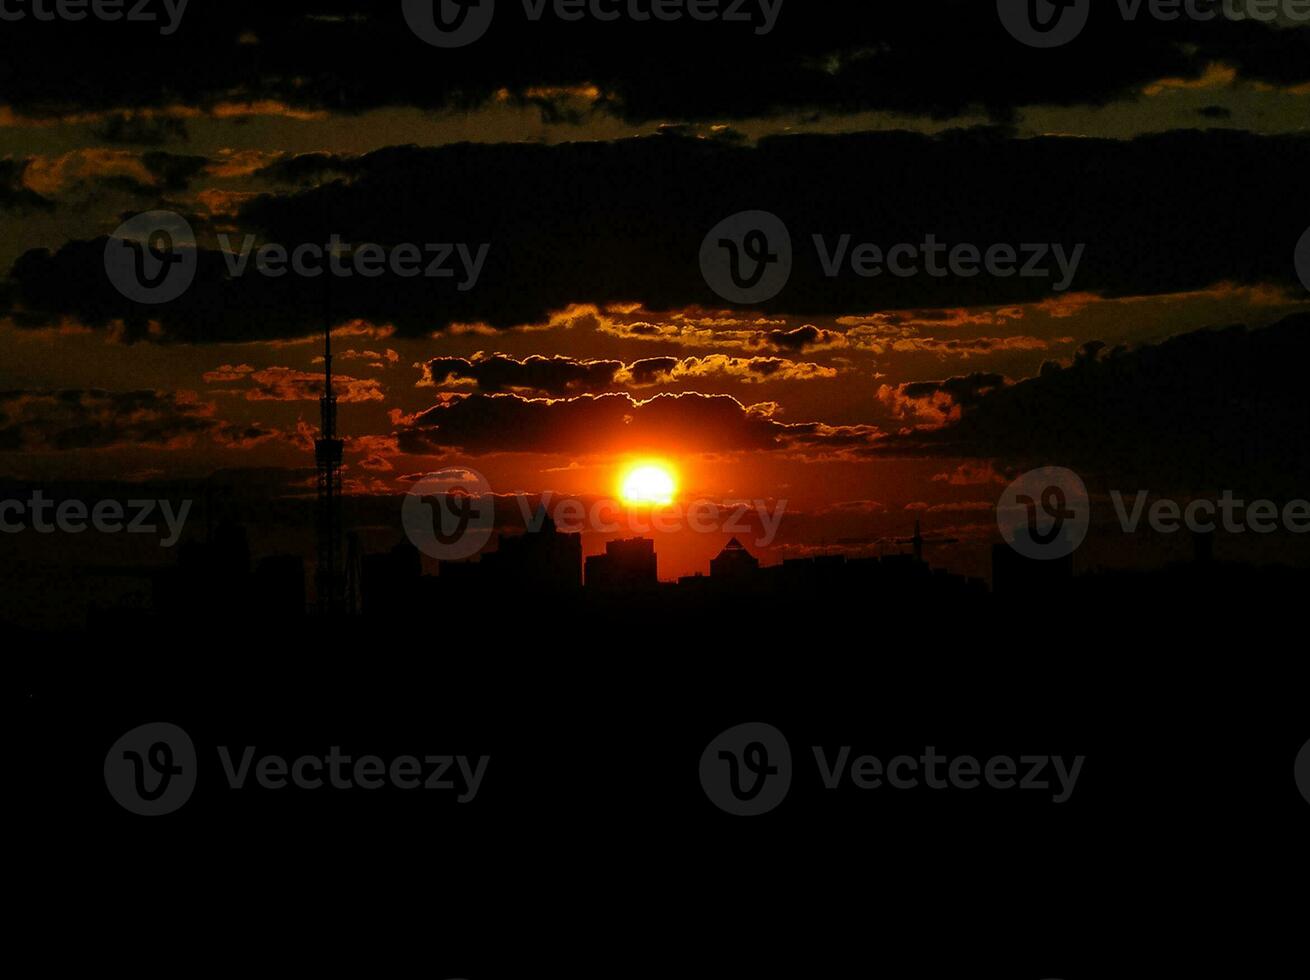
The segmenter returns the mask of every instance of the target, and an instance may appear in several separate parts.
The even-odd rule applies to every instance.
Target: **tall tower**
[[[319,615],[338,616],[343,610],[341,546],[341,508],[343,445],[336,432],[337,398],[333,389],[331,339],[331,321],[329,317],[325,324],[324,355],[325,372],[323,394],[320,400],[321,416],[320,437],[315,442],[317,478],[317,536],[316,596]]]
[[[915,524],[914,534],[911,540],[913,547],[913,553],[914,561],[921,564],[923,561],[923,548],[924,540],[921,533],[920,521],[916,519]]]

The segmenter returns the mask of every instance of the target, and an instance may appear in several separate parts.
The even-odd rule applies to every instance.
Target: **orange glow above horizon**
[[[673,502],[677,487],[676,479],[670,467],[661,463],[644,463],[627,470],[621,478],[619,494],[624,503],[631,505],[643,505],[666,506]]]

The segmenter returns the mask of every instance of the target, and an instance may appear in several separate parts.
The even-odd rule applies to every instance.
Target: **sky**
[[[458,49],[431,46],[407,25],[402,4],[189,2],[171,34],[155,23],[7,21],[0,39],[0,478],[32,484],[83,479],[149,484],[212,477],[294,497],[312,488],[324,321],[331,322],[349,494],[397,496],[432,469],[474,467],[498,495],[611,496],[626,467],[653,458],[676,472],[681,500],[785,502],[786,520],[775,541],[751,547],[770,561],[834,550],[874,554],[901,551],[917,519],[945,562],[979,574],[998,494],[1017,472],[1050,462],[1075,468],[1092,487],[1197,494],[1229,487],[1285,496],[1305,484],[1304,394],[1310,297],[1293,257],[1310,224],[1310,27],[1300,22],[1128,20],[1099,4],[1080,36],[1057,50],[1031,48],[1007,32],[993,3],[863,4],[783,1],[771,26],[756,3],[752,22],[561,19],[548,7],[538,22],[503,0],[486,35]],[[121,295],[104,271],[105,238],[133,215],[158,209],[184,216],[198,256],[194,283],[174,301],[146,306]],[[785,285],[753,302],[734,301],[700,259],[714,228],[742,212],[766,212],[788,230],[791,256]],[[255,246],[348,243],[411,247],[443,274],[322,277],[232,272],[229,253],[247,239]],[[1036,274],[859,274],[859,249],[931,242],[976,248],[1043,246]],[[658,541],[663,578],[704,570],[728,534],[670,534]]]

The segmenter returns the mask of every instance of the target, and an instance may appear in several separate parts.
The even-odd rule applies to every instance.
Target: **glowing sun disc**
[[[655,465],[643,465],[630,470],[622,480],[620,495],[627,504],[667,506],[673,502],[676,486],[672,473],[666,467]]]

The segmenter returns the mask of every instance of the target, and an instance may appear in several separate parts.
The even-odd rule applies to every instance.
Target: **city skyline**
[[[343,563],[346,533],[361,532],[364,552],[389,549],[413,488],[441,473],[472,473],[498,528],[514,528],[513,500],[581,502],[588,555],[633,527],[645,504],[680,511],[678,531],[656,535],[669,578],[700,572],[734,534],[769,564],[838,550],[868,557],[897,550],[916,518],[933,533],[932,560],[965,577],[989,577],[999,504],[1014,480],[1043,467],[1066,467],[1085,484],[1097,519],[1111,521],[1113,494],[1208,500],[1227,492],[1284,506],[1306,494],[1310,445],[1298,392],[1310,351],[1310,148],[1304,28],[1290,22],[1091,19],[1051,52],[988,4],[946,3],[941,10],[851,10],[832,4],[752,7],[751,21],[604,22],[500,9],[488,34],[434,43],[420,9],[360,11],[326,0],[323,5],[198,4],[155,26],[16,18],[0,37],[9,64],[0,104],[0,471],[16,495],[58,486],[94,502],[97,485],[135,498],[265,500],[269,539],[292,536],[280,518],[323,485],[334,498],[313,519],[325,567]],[[31,54],[53,30],[93,66],[116,44],[147,52],[159,71],[85,85],[86,73],[57,73]],[[12,553],[54,575],[65,553],[95,565],[142,560],[113,535],[49,544],[29,531],[5,535]],[[1159,566],[1187,549],[1130,535],[1091,538],[1080,558],[1088,567]],[[1309,562],[1302,537],[1292,533],[1220,536],[1219,554],[1252,564]],[[675,36],[700,55],[684,78],[663,71],[660,54]],[[687,527],[701,501],[721,510],[712,534]],[[927,63],[943,72],[903,86],[900,71]],[[1090,54],[1106,43],[1125,54],[1111,66]],[[612,495],[612,520],[594,520],[593,505]],[[744,520],[724,528],[735,501],[749,502]],[[345,587],[339,571],[327,568],[322,591]],[[640,470],[646,489],[623,489]]]

